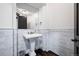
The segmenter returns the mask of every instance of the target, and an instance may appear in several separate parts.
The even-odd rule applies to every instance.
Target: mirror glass
[[[31,5],[35,5],[31,3],[16,3],[16,14],[17,24],[17,28],[20,29],[34,29],[38,27],[38,26],[37,23],[38,25],[38,20],[39,8],[37,8]]]

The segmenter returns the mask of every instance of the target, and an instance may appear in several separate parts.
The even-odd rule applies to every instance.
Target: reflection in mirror
[[[18,29],[27,29],[27,17],[23,16],[22,17],[19,13],[15,13],[17,14],[18,24]]]
[[[17,7],[16,10],[16,16],[18,17],[16,17],[18,21],[18,27],[17,25],[18,29],[36,29],[38,26],[38,16],[39,8],[36,8],[30,5],[32,4],[28,3],[17,3],[16,6]]]

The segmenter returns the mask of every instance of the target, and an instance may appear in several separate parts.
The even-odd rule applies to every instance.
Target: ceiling
[[[46,4],[44,3],[26,3],[36,8],[40,8]]]
[[[17,8],[20,8],[25,9],[31,12],[37,12],[39,9],[40,8],[44,6],[45,5],[47,4],[43,3],[16,3]]]

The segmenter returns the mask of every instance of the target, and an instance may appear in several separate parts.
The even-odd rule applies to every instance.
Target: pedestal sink
[[[34,33],[30,34],[23,34],[23,36],[25,39],[26,41],[27,39],[30,44],[30,50],[29,48],[28,52],[30,56],[35,56],[37,54],[34,52],[35,48],[35,40],[39,38],[40,37],[42,37],[42,34]],[[26,51],[27,51],[27,50],[26,49]]]

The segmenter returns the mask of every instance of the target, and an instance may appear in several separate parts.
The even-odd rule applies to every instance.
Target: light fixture
[[[21,8],[17,8],[17,13],[20,13],[22,15],[28,15],[26,16],[33,14],[27,10]]]

